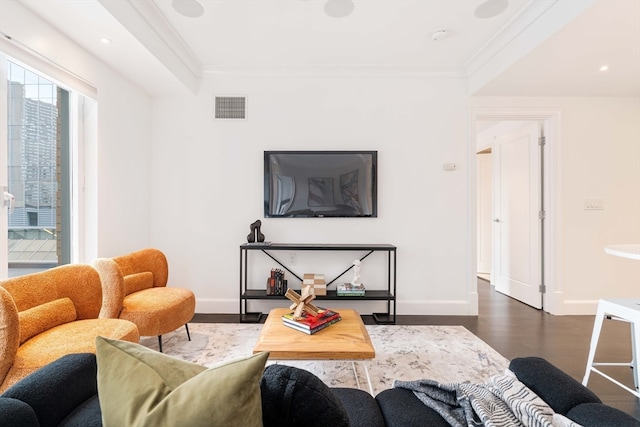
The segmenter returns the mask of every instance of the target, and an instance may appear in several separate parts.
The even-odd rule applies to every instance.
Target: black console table
[[[387,302],[387,313],[373,313],[373,317],[377,324],[396,324],[396,247],[388,244],[282,244],[278,243],[266,244],[244,244],[240,245],[240,289],[239,293],[240,299],[240,322],[260,322],[263,312],[247,312],[247,306],[248,300],[271,300],[278,299],[285,300],[285,296],[277,295],[267,295],[264,283],[260,283],[260,289],[249,289],[247,275],[249,260],[249,252],[254,251],[261,252],[269,257],[294,277],[302,282],[302,278],[281,261],[276,258],[272,252],[283,251],[356,251],[367,252],[359,259],[362,261],[374,252],[387,252],[387,290],[366,290],[365,296],[337,296],[335,289],[329,289],[332,284],[352,268],[352,264],[336,277],[327,282],[327,296],[316,296],[317,301],[328,300],[371,301],[375,300]]]

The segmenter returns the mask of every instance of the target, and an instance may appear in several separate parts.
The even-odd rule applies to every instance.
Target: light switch
[[[603,199],[601,198],[586,198],[584,202],[584,209],[587,210],[603,210],[604,208],[603,203]]]
[[[455,163],[444,163],[443,165],[443,169],[446,171],[453,171],[457,170],[457,164]]]

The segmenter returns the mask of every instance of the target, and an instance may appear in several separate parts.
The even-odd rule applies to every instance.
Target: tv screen
[[[264,151],[264,216],[268,218],[275,217],[377,217],[377,151]]]

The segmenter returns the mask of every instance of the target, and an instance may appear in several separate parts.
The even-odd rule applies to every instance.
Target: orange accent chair
[[[158,336],[159,349],[162,353],[162,335],[185,325],[189,341],[188,323],[193,317],[195,310],[195,297],[192,291],[183,288],[167,287],[168,277],[168,264],[165,256],[159,249],[149,248],[113,258],[98,258],[93,263],[94,268],[99,272],[103,287],[104,301],[100,317],[118,318],[129,320],[137,325],[141,336]]]
[[[134,342],[139,342],[139,331],[134,323],[119,319],[100,319],[99,315],[102,307],[102,289],[100,277],[95,269],[85,264],[74,264],[56,267],[45,271],[16,277],[0,281],[0,392],[34,371],[67,354],[88,352],[95,353],[95,342],[97,336]]]

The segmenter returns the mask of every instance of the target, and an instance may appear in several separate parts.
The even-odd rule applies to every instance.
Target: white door
[[[541,222],[540,217],[541,195],[541,169],[539,140],[540,132],[538,123],[531,123],[521,129],[496,138],[492,148],[494,177],[494,230],[493,281],[496,290],[536,308],[542,308],[542,295],[540,291],[541,279]]]

